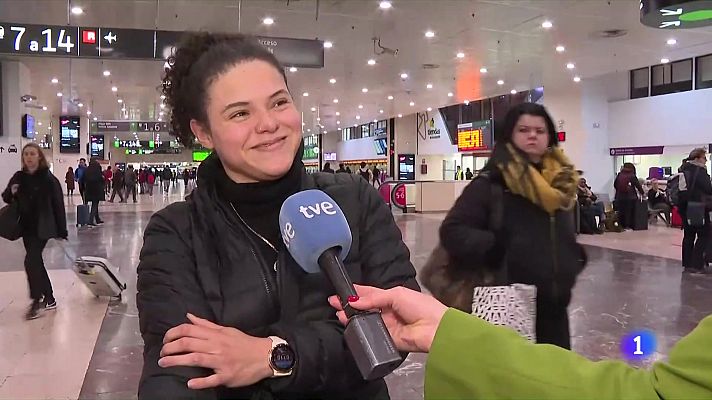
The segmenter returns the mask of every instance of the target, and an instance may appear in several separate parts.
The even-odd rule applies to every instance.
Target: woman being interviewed
[[[163,92],[172,111],[172,126],[182,143],[189,146],[195,137],[214,152],[199,166],[197,187],[185,201],[174,204],[154,215],[146,229],[138,269],[138,305],[141,331],[145,343],[143,372],[139,390],[139,399],[168,398],[389,398],[384,380],[364,382],[343,339],[343,329],[326,300],[334,291],[323,274],[308,275],[290,258],[279,235],[278,216],[281,205],[288,196],[305,189],[322,189],[340,205],[352,230],[353,244],[345,264],[352,280],[382,287],[406,286],[417,289],[415,271],[392,215],[371,185],[356,176],[327,174],[307,175],[301,161],[302,147],[301,120],[287,86],[284,72],[278,61],[251,36],[200,34],[189,35],[169,61],[171,67],[166,73]]]
[[[49,239],[67,239],[68,235],[62,188],[57,178],[52,174],[42,149],[35,143],[28,143],[22,149],[22,169],[14,174],[2,194],[3,201],[9,203],[18,202],[22,238],[26,253],[24,264],[29,286],[30,295],[32,302],[26,313],[26,319],[30,320],[40,317],[42,311],[57,309],[57,304],[53,292],[52,285],[43,261],[43,251]]]
[[[483,170],[487,172],[467,186],[443,222],[440,231],[441,243],[457,266],[483,266],[506,271],[506,284],[515,283],[531,284],[537,286],[536,323],[536,342],[553,344],[570,349],[569,327],[567,309],[576,277],[585,266],[585,254],[576,241],[573,213],[578,178],[574,168],[559,147],[554,123],[543,106],[531,103],[523,103],[510,109],[498,132],[496,145],[492,157]],[[503,190],[501,207],[502,215],[501,227],[494,233],[490,227],[490,211],[497,206],[491,201],[492,185],[500,185]]]

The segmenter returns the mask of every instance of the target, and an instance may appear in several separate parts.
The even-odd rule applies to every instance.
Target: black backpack
[[[682,192],[686,192],[687,190],[686,184],[681,185],[681,181],[685,182],[685,176],[682,172],[675,175],[668,180],[666,187],[666,195],[672,205],[679,205],[684,199],[686,193],[680,193]],[[683,196],[680,195],[683,194]]]

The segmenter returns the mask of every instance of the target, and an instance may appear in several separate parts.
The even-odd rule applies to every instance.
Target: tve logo
[[[293,225],[289,222],[287,222],[284,227],[282,233],[283,241],[288,250],[289,249],[291,241],[295,236],[295,231]]]
[[[307,218],[310,219],[317,215],[320,215],[322,212],[327,215],[336,215],[337,213],[334,209],[334,205],[327,201],[319,203],[315,203],[312,207],[312,205],[303,206],[303,205],[299,207],[299,212]]]

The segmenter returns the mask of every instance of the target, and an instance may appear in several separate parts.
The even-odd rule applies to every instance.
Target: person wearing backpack
[[[683,220],[682,264],[685,272],[696,274],[705,274],[705,250],[708,245],[710,226],[709,212],[712,208],[707,204],[712,192],[712,182],[706,166],[707,158],[707,151],[702,148],[695,148],[690,154],[687,160],[680,168],[686,182],[686,191],[681,191],[679,195],[679,210]]]
[[[500,127],[492,157],[477,178],[468,184],[440,226],[440,242],[450,259],[454,274],[459,266],[468,270],[489,271],[496,275],[503,275],[495,285],[521,283],[536,286],[536,343],[546,343],[570,349],[569,320],[567,310],[575,280],[585,265],[586,253],[576,241],[574,214],[578,177],[574,167],[559,147],[554,122],[544,107],[533,103],[523,103],[510,109]],[[474,297],[471,290],[464,296]],[[453,281],[452,286],[462,284]],[[493,215],[500,215],[495,221]]]
[[[638,201],[638,195],[643,196],[644,191],[636,175],[636,167],[631,163],[624,163],[621,170],[614,181],[615,195],[615,207],[619,214],[619,218],[623,228],[628,230],[633,229],[634,223],[636,202]]]

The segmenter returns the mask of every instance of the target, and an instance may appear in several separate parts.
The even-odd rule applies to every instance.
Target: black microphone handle
[[[352,316],[361,313],[353,308],[349,305],[349,298],[353,297],[357,298],[358,295],[351,281],[339,256],[340,252],[337,248],[332,248],[327,250],[319,257],[318,262],[320,268],[327,276],[334,287],[343,307],[347,317],[349,320]]]

